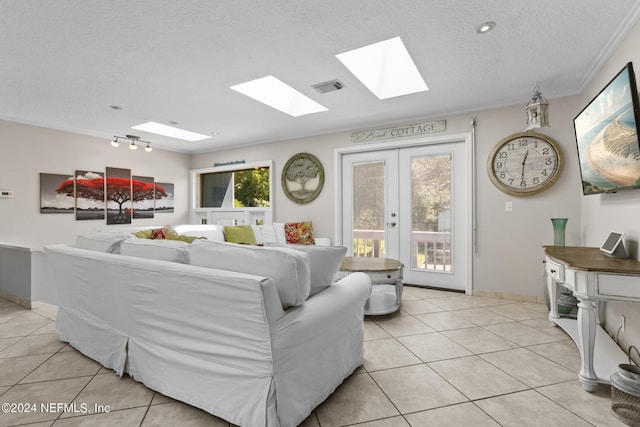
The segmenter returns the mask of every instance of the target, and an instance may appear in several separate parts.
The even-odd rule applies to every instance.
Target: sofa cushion
[[[233,243],[247,244],[251,244],[253,245],[257,244],[256,237],[253,229],[251,225],[243,225],[239,226],[225,226],[224,231],[225,241]]]
[[[303,221],[305,222],[289,223],[284,224],[284,230],[286,238],[286,242],[290,244],[312,245],[314,242],[312,221]]]
[[[211,241],[224,242],[225,240],[224,238],[223,227],[218,225],[176,225],[175,230],[182,236],[201,237]]]
[[[330,286],[334,281],[343,259],[347,252],[347,248],[343,246],[327,246],[305,245],[296,245],[294,249],[309,254],[310,260],[310,286],[311,284],[310,297]],[[269,247],[286,247],[285,245],[279,244],[270,244]]]
[[[191,245],[183,241],[170,239],[142,239],[134,237],[123,241],[120,248],[120,254],[125,255],[167,261],[189,264],[189,254]]]
[[[193,242],[189,261],[193,265],[220,269],[268,277],[274,280],[283,308],[300,305],[307,299],[310,293],[310,260],[309,255],[303,252],[283,247],[264,247],[217,242],[205,240],[198,240]]]
[[[82,235],[78,235],[76,239],[76,248],[83,249],[109,253],[119,253],[121,242],[133,236],[131,233],[118,231],[97,231]]]
[[[276,242],[281,243],[287,243],[287,241],[284,229],[286,224],[282,223],[278,223],[274,222],[273,225],[273,231],[275,235],[276,241]]]

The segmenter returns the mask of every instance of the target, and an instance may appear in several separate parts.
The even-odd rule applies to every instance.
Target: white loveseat
[[[205,410],[239,426],[297,426],[363,362],[363,308],[372,288],[366,275],[357,273],[317,289],[323,272],[313,266],[313,255],[288,249],[276,254],[279,249],[247,247],[198,240],[191,247],[189,261],[206,264],[226,245],[233,251],[248,251],[247,259],[285,257],[291,265],[281,264],[293,275],[292,267],[300,277],[300,290],[285,304],[279,285],[280,278],[234,272],[205,266],[111,253],[112,247],[83,249],[73,245],[53,245],[45,248],[59,291],[57,330],[61,339],[120,375],[125,372],[152,389]],[[267,261],[271,265],[278,276],[275,262]],[[314,279],[316,288],[312,292],[310,284]],[[80,246],[86,247],[88,242],[79,240]]]

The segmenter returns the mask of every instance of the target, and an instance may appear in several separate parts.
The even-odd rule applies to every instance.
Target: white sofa
[[[113,248],[106,244],[100,248],[83,249],[73,245],[55,245],[44,247],[58,285],[59,301],[57,327],[59,338],[122,376],[124,372],[152,389],[205,410],[238,426],[297,426],[323,401],[363,362],[363,308],[371,290],[370,278],[361,273],[352,274],[313,293],[303,285],[299,295],[284,305],[276,279],[184,263],[109,253]],[[261,257],[260,249],[272,256],[288,257],[308,266],[297,266],[303,281],[321,280],[322,272],[311,264],[312,256],[299,251],[292,255],[275,254],[276,249],[232,245],[233,250],[253,251],[251,256]],[[190,250],[190,262],[208,263],[214,256],[207,256],[231,244],[197,241]],[[80,238],[77,243],[82,247],[92,246]],[[115,232],[123,237],[130,236],[125,232]]]

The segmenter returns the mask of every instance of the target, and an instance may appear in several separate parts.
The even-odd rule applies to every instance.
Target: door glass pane
[[[451,185],[452,181],[451,154],[412,158],[411,163],[412,190],[411,259],[411,268],[438,271],[452,271],[451,230]]]
[[[385,163],[382,161],[353,164],[353,222],[352,226],[353,234],[353,256],[384,257],[385,253],[385,228],[384,224],[385,206]]]

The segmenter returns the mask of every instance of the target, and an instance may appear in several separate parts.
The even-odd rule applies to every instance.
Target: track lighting
[[[127,135],[123,136],[114,136],[114,139],[110,142],[113,147],[119,147],[120,143],[119,142],[120,139],[125,139],[131,141],[128,147],[132,150],[136,150],[138,147],[136,144],[137,142],[146,143],[146,147],[143,149],[147,152],[151,152],[152,148],[149,141],[145,141],[141,140],[139,136],[131,135]]]

